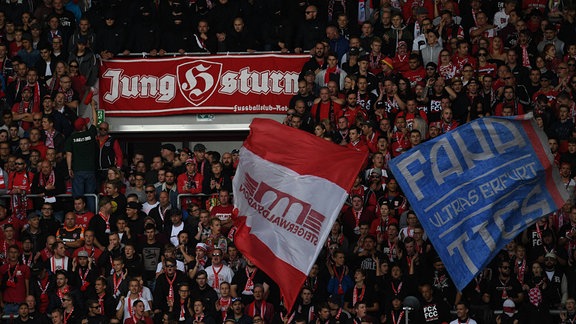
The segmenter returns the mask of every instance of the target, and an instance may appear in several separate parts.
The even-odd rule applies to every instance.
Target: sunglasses
[[[168,268],[173,268],[176,267],[172,264],[166,264],[165,267]]]
[[[23,165],[26,163],[20,162],[16,162],[13,164],[18,165]]]
[[[145,193],[154,193],[156,192],[152,190],[150,191],[145,191]]]

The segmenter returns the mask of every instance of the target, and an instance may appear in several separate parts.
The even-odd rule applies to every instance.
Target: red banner
[[[99,93],[100,108],[106,110],[107,116],[156,116],[198,113],[252,114],[263,113],[272,114],[285,112],[290,99],[298,90],[298,77],[304,63],[310,58],[306,55],[238,55],[189,57],[154,59],[119,59],[104,61],[100,69]]]

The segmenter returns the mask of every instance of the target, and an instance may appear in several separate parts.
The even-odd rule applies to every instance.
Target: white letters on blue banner
[[[484,118],[465,124],[446,134],[424,143],[392,160],[390,167],[434,246],[444,263],[458,289],[462,290],[492,259],[506,244],[539,218],[560,208],[569,196],[562,183],[557,170],[553,165],[546,138],[527,114],[519,118]]]

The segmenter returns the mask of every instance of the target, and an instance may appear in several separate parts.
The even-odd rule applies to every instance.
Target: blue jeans
[[[15,303],[6,303],[4,306],[4,315],[18,315],[19,304]]]
[[[94,194],[96,191],[96,176],[94,171],[74,171],[74,176],[72,182],[72,196],[75,197],[82,196],[85,194]],[[95,213],[96,209],[95,202],[91,197],[87,197],[86,202],[88,211],[89,210]]]

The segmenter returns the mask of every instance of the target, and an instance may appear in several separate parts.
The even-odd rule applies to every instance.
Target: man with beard
[[[498,268],[498,272],[487,285],[482,298],[484,303],[491,305],[491,309],[496,310],[501,310],[504,301],[509,298],[513,300],[517,304],[521,304],[524,299],[524,294],[521,286],[517,279],[512,274],[511,264],[507,259],[500,262]]]

